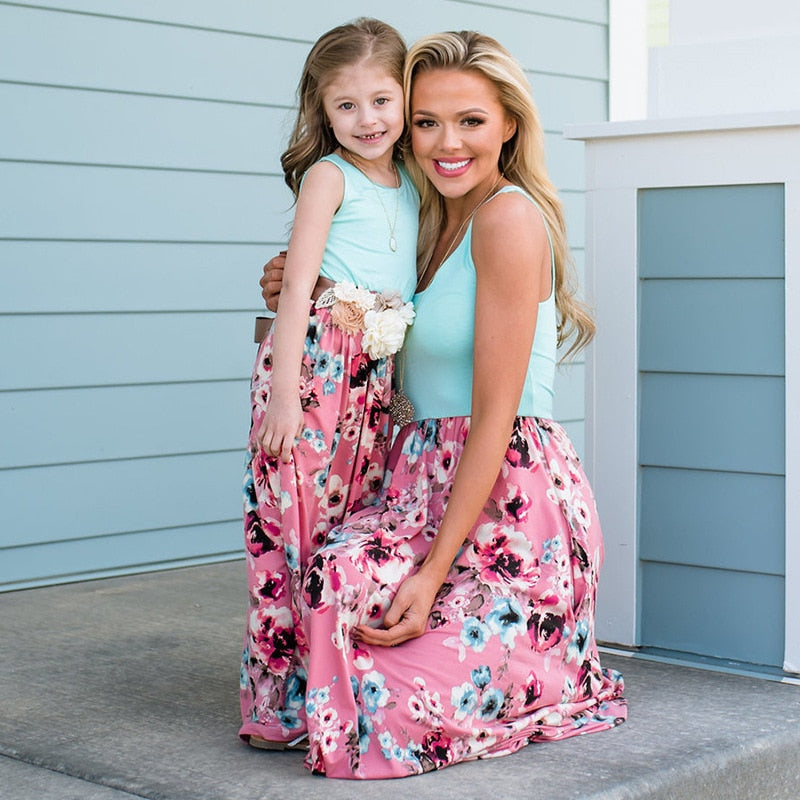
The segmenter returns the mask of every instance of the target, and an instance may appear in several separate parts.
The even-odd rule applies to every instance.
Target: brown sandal
[[[251,734],[249,737],[249,745],[257,749],[278,751],[287,750],[308,750],[307,733],[296,739],[286,742],[266,739],[257,735]]]

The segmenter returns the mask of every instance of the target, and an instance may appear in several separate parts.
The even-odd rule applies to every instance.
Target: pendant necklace
[[[415,416],[415,410],[413,404],[403,390],[403,384],[405,360],[405,353],[403,349],[398,353],[399,369],[397,376],[397,386],[389,405],[389,413],[396,425],[402,427],[413,421]],[[501,173],[499,177],[488,192],[459,226],[437,267],[437,271],[452,253],[459,238],[480,207],[489,200],[505,176]],[[417,293],[425,277],[431,262],[430,259],[418,280],[416,288]]]
[[[362,173],[372,185],[384,213],[389,231],[389,246],[392,252],[396,252],[397,248],[397,244],[395,233],[398,218],[399,206],[399,199],[401,182],[399,173],[394,161],[391,162],[396,184],[396,187],[382,187],[378,184],[356,163],[355,158],[348,150],[342,147],[342,153],[345,159],[349,163]],[[391,218],[381,195],[380,188],[395,188],[395,197],[394,214]]]

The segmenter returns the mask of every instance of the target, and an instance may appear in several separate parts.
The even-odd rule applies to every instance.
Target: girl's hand
[[[294,397],[286,400],[273,396],[269,402],[257,435],[257,441],[266,453],[273,456],[279,456],[284,463],[290,462],[291,451],[296,439],[301,435],[303,428],[303,414],[299,397]]]
[[[393,646],[420,636],[425,632],[430,612],[441,583],[422,570],[409,577],[400,585],[390,608],[384,617],[384,629],[377,629],[364,625],[355,628],[355,635],[361,641],[367,644],[386,646]]]

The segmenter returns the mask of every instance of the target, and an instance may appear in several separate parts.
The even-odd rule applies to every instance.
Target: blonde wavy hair
[[[333,152],[339,145],[327,121],[323,103],[324,90],[335,80],[340,69],[366,60],[381,67],[401,85],[406,48],[404,40],[394,28],[379,20],[364,17],[337,27],[322,35],[313,46],[306,59],[297,91],[298,113],[287,149],[280,158],[285,180],[296,200],[304,173],[320,158]],[[395,146],[399,156],[401,144]]]
[[[506,112],[516,123],[516,133],[503,145],[498,167],[508,180],[526,190],[537,203],[545,217],[553,245],[555,260],[555,298],[558,315],[558,345],[567,347],[562,360],[572,357],[590,342],[594,335],[595,325],[589,310],[576,296],[577,282],[567,242],[563,208],[545,167],[544,136],[529,84],[518,62],[493,38],[476,32],[464,31],[442,33],[424,37],[410,47],[407,54],[403,84],[406,104],[406,119],[411,120],[411,89],[416,75],[429,70],[468,70],[478,73],[491,81]],[[444,200],[413,158],[407,133],[404,143],[406,165],[420,191],[421,199],[418,261],[418,273],[422,272],[430,261],[445,220]]]

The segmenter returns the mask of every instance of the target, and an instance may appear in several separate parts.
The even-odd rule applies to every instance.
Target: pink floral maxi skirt
[[[473,759],[508,754],[531,742],[558,739],[611,728],[627,718],[621,674],[601,669],[594,637],[597,578],[603,555],[601,532],[592,493],[570,440],[558,423],[520,416],[493,491],[437,597],[424,635],[393,648],[357,644],[349,634],[358,623],[379,624],[398,586],[424,558],[440,524],[469,427],[469,417],[414,422],[400,431],[388,460],[384,488],[377,504],[350,516],[345,524],[331,531],[306,568],[302,589],[302,623],[296,634],[308,644],[305,672],[298,669],[295,704],[305,703],[310,744],[306,765],[314,771],[338,778],[386,778],[406,776]]]
[[[301,371],[301,399],[305,428],[288,464],[265,454],[254,442],[269,398],[272,368],[272,333],[268,334],[259,348],[251,383],[252,414],[249,455],[244,484],[244,516],[249,605],[242,660],[240,691],[243,738],[253,734],[272,740],[290,740],[306,730],[303,696],[308,643],[302,628],[298,602],[306,565],[315,551],[326,542],[328,531],[355,510],[374,501],[381,484],[391,430],[387,407],[390,398],[393,358],[371,359],[362,349],[362,333],[347,334],[331,323],[330,310],[311,307]]]

